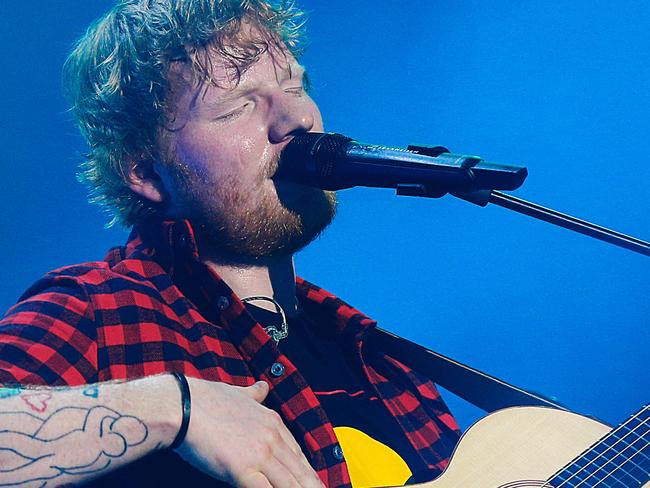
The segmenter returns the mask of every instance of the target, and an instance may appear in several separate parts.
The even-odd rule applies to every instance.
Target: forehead
[[[258,77],[271,75],[277,79],[298,76],[304,71],[290,51],[278,37],[264,28],[250,22],[244,21],[238,30],[227,37],[223,36],[216,37],[207,46],[199,48],[186,48],[187,56],[182,62],[172,62],[169,72],[170,87],[174,92],[187,91],[220,92],[234,90],[242,84],[251,82]]]

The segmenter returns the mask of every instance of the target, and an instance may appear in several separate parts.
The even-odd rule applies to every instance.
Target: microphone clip
[[[429,187],[419,184],[401,184],[396,187],[396,194],[400,196],[410,196],[434,198],[440,198],[449,192],[441,187]],[[488,205],[491,190],[478,190],[470,192],[450,192],[453,196],[475,204],[484,207]],[[406,150],[431,157],[436,157],[450,152],[445,146],[431,146],[409,145]],[[480,158],[469,156],[461,163],[461,167],[469,169],[482,160]]]

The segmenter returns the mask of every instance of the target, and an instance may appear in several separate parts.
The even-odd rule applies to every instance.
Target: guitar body
[[[577,456],[611,431],[611,427],[583,416],[565,411],[539,407],[515,407],[498,411],[477,422],[464,434],[456,448],[449,465],[442,475],[434,481],[415,485],[419,487],[436,488],[523,488],[544,486],[544,482],[569,463]],[[589,488],[594,485],[586,482],[579,487]],[[611,485],[604,483],[599,483],[604,488]],[[650,481],[642,486],[650,488]]]

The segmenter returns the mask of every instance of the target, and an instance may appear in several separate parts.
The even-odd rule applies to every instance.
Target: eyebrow
[[[211,98],[213,99],[203,100],[203,105],[210,107],[217,107],[226,103],[231,102],[253,91],[254,91],[255,87],[243,87],[239,85],[237,87],[229,91],[223,93],[217,97]]]
[[[233,101],[255,90],[257,86],[246,86],[239,83],[236,87],[223,93],[216,98],[206,100],[207,91],[203,95],[196,97],[192,105],[196,106],[196,102],[199,98],[203,98],[201,105],[206,108],[219,108],[223,105]],[[288,69],[289,77],[286,79],[304,78],[306,71],[303,65],[299,64],[292,65],[288,65]],[[279,80],[281,83],[287,80]]]

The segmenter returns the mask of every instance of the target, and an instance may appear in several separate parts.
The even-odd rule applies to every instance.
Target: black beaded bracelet
[[[182,420],[180,428],[174,440],[170,446],[170,449],[176,449],[182,444],[186,436],[188,429],[190,420],[191,408],[191,398],[189,385],[185,377],[182,373],[174,372],[172,374],[178,382],[181,391],[182,411]]]

